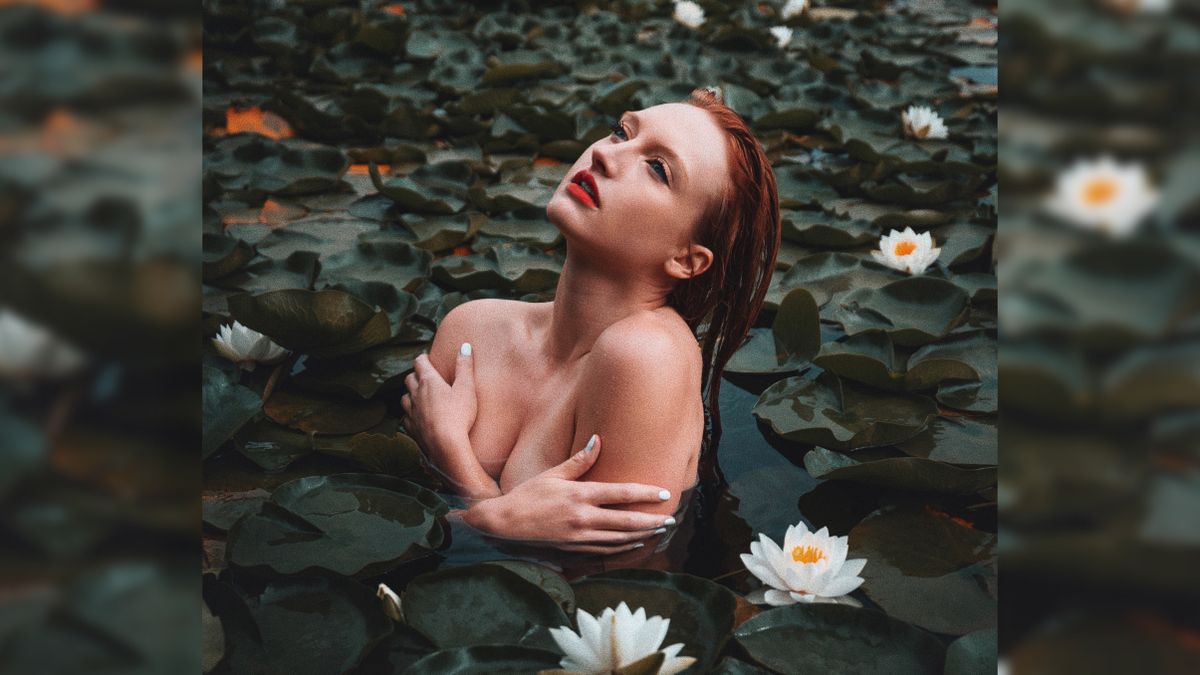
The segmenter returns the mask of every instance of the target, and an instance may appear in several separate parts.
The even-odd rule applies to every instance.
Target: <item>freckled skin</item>
[[[429,354],[433,366],[451,383],[460,343],[473,343],[478,414],[470,433],[472,451],[504,492],[565,460],[596,432],[604,441],[595,465],[580,480],[645,483],[670,489],[670,501],[612,506],[667,515],[677,508],[679,495],[694,484],[704,421],[700,387],[702,368],[700,346],[682,318],[664,302],[677,282],[721,262],[714,253],[690,240],[700,216],[722,195],[728,183],[729,167],[724,133],[705,110],[686,104],[664,104],[625,118],[626,137],[611,135],[592,144],[570,168],[547,206],[547,216],[564,234],[568,254],[552,303],[529,303],[490,299],[465,302],[444,317]],[[595,176],[600,208],[594,210],[567,191],[571,178],[584,168]],[[648,161],[662,159],[670,186]],[[679,160],[670,160],[657,146],[673,149]]]

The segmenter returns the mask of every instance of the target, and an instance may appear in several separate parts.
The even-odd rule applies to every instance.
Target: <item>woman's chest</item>
[[[477,382],[489,381],[489,386],[476,388],[479,392],[477,416],[470,435],[473,447],[484,469],[497,480],[504,491],[562,462],[570,455],[578,398],[576,370],[529,376],[537,368],[523,368],[518,364],[485,365],[477,361]]]

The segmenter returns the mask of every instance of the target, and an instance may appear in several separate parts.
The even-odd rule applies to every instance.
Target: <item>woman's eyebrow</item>
[[[685,165],[676,153],[670,148],[658,142],[651,143],[651,148],[662,152],[675,168],[680,180],[680,188],[687,182],[687,171]],[[636,113],[628,110],[623,116],[628,118],[633,121],[635,128],[640,129],[641,121]]]

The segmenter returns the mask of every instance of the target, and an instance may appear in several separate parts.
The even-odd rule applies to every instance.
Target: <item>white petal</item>
[[[854,576],[859,575],[867,563],[867,559],[850,559],[844,563],[840,570],[840,574],[845,575]]]
[[[662,650],[666,657],[662,665],[659,670],[658,675],[674,675],[686,669],[696,662],[697,658],[684,656],[677,656],[683,646],[682,642],[670,646]]]
[[[774,606],[783,606],[793,604],[797,601],[790,592],[771,589],[765,592],[764,597],[767,604]]]
[[[770,566],[763,563],[760,559],[751,557],[746,554],[741,554],[741,558],[743,563],[752,574],[765,584],[778,588],[786,588],[786,585],[782,577]]]
[[[833,597],[845,595],[857,589],[864,581],[861,577],[853,576],[840,576],[832,580],[821,589],[820,595],[828,597]]]

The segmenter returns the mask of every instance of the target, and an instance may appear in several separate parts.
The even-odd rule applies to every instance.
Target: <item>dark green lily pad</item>
[[[406,588],[402,602],[403,612],[410,625],[441,649],[487,644],[516,644],[529,628],[536,625],[551,627],[568,625],[569,621],[557,601],[538,586],[515,572],[496,565],[483,564],[440,570],[416,577]]]
[[[325,191],[336,188],[349,165],[348,159],[339,149],[297,139],[272,140],[258,134],[239,134],[217,141],[215,149],[205,154],[204,163],[205,176],[214,178],[225,190],[249,195],[260,194],[294,195]]]
[[[949,463],[969,465],[996,465],[998,461],[998,444],[996,419],[991,417],[940,416],[933,420],[925,431],[906,441],[896,444],[897,448],[909,455]]]
[[[904,388],[904,368],[906,361],[902,354],[897,354],[889,334],[881,331],[868,331],[846,337],[835,342],[828,342],[821,345],[820,353],[813,359],[815,365],[845,378],[887,391],[898,391]]]
[[[733,626],[736,601],[732,592],[713,582],[691,575],[639,569],[624,569],[585,577],[572,584],[579,607],[595,617],[609,607],[615,608],[623,600],[633,611],[642,606],[649,615],[658,615],[671,620],[663,645],[683,643],[682,656],[692,656],[698,659],[697,667],[703,672],[715,662]]]
[[[407,675],[525,675],[558,668],[562,656],[550,651],[515,645],[482,645],[442,650],[422,658],[402,672]]]
[[[227,531],[238,519],[247,514],[257,512],[264,501],[269,498],[270,493],[260,488],[248,491],[228,494],[217,497],[204,496],[202,512],[204,524],[222,532]]]
[[[459,291],[467,291],[498,288],[523,293],[535,292],[550,289],[556,285],[562,266],[562,260],[527,245],[514,243],[494,245],[478,255],[446,257],[433,266],[432,278],[439,283]]]
[[[368,232],[360,235],[354,249],[335,254],[322,259],[320,282],[325,285],[375,283],[392,285],[399,291],[411,291],[429,272],[432,256],[428,251],[417,248],[405,241],[400,232]]]
[[[741,624],[733,635],[754,660],[775,672],[799,675],[804,673],[821,672],[891,675],[924,675],[941,672],[945,650],[934,637],[908,624],[873,610],[826,604],[797,604],[768,610]]]
[[[312,454],[312,442],[307,434],[277,424],[266,418],[259,418],[247,424],[234,436],[235,446],[241,454],[267,472],[276,472],[281,471],[298,459]]]
[[[384,427],[394,426],[385,422],[378,427],[352,436],[312,437],[312,444],[315,451],[360,465],[371,472],[390,476],[412,479],[420,478],[423,471],[423,454],[415,440],[406,435]]]
[[[433,181],[421,182],[419,173],[408,177],[389,177],[385,183],[373,161],[369,166],[371,180],[377,190],[382,194],[393,200],[400,208],[407,212],[437,215],[450,215],[460,212],[466,204],[465,199],[469,180],[463,180],[459,186],[451,182]]]
[[[843,296],[833,314],[835,320],[843,325],[847,333],[852,335],[869,330],[886,331],[897,345],[918,346],[939,340],[967,318],[967,293],[957,286],[944,280],[925,276],[917,276],[898,280],[877,288],[860,288]]]
[[[569,582],[560,574],[547,566],[533,562],[520,560],[500,560],[490,561],[485,564],[497,565],[516,573],[528,581],[537,585],[551,597],[555,599],[563,610],[569,616],[575,612],[575,594]]]
[[[935,632],[959,635],[994,627],[997,612],[995,557],[996,536],[973,528],[967,523],[929,509],[923,511],[897,509],[878,512],[865,519],[850,531],[850,554],[870,560],[863,572],[863,591],[889,615]]]
[[[305,364],[305,370],[295,376],[294,381],[297,386],[308,390],[340,395],[352,395],[367,399],[374,398],[379,392],[395,390],[402,386],[404,375],[412,370],[413,360],[420,354],[428,350],[428,345],[423,343],[400,345],[386,344],[347,356],[330,359],[308,359]]]
[[[370,401],[350,402],[284,390],[276,390],[264,404],[263,409],[267,417],[279,424],[310,434],[326,434],[337,435],[358,433],[374,426],[382,420],[386,409],[384,401]]]
[[[272,581],[259,596],[248,599],[243,608],[230,607],[236,600],[229,600],[217,611],[226,631],[228,670],[235,673],[257,672],[272,675],[324,675],[351,671],[392,631],[392,622],[382,611],[371,590],[351,580],[332,578],[283,578]]]
[[[784,275],[773,282],[764,302],[764,308],[776,309],[786,294],[796,288],[804,288],[812,294],[818,305],[824,307],[833,297],[858,289],[877,288],[901,278],[901,274],[855,255],[843,252],[823,252],[800,258]]]
[[[407,215],[401,218],[402,225],[415,237],[414,246],[432,252],[449,250],[461,244],[475,234],[486,217],[481,214],[464,214],[449,216],[422,216]]]
[[[263,402],[258,394],[237,382],[237,371],[230,373],[211,366],[203,366],[203,406],[204,418],[202,444],[202,457],[206,458],[228,440],[262,408]]]
[[[951,643],[947,650],[944,675],[992,675],[997,672],[998,635],[995,629],[974,632],[963,636]]]
[[[248,293],[255,294],[288,289],[306,289],[311,287],[320,269],[317,253],[305,251],[297,251],[282,259],[274,259],[261,257],[233,272],[213,281],[213,285],[225,288],[241,290]]]
[[[562,240],[562,234],[546,217],[544,211],[530,210],[532,211],[519,211],[489,219],[480,227],[479,232],[496,237],[502,237],[542,249],[559,245]]]
[[[804,466],[814,477],[827,480],[843,480],[896,489],[953,494],[972,494],[996,484],[996,467],[987,467],[966,469],[942,462],[922,458],[908,457],[887,458],[870,461],[859,461],[846,455],[818,447],[804,455]]]
[[[279,574],[297,574],[312,570],[326,570],[340,575],[370,577],[389,571],[405,561],[426,555],[443,544],[445,533],[441,518],[449,511],[447,505],[435,494],[410,482],[382,475],[350,473],[297,479],[280,486],[258,512],[240,520],[229,530],[227,556],[232,565],[249,568],[267,568]]]
[[[244,266],[255,256],[255,249],[240,239],[208,233],[204,233],[203,238],[203,261],[202,274],[205,281],[222,277]]]
[[[852,248],[877,240],[879,236],[878,228],[866,221],[847,218],[840,218],[820,211],[804,210],[796,210],[783,212],[782,236],[799,244],[832,248]]]
[[[777,373],[795,371],[807,363],[821,346],[819,309],[811,294],[803,288],[797,288],[788,293],[781,303],[770,330],[752,329],[749,341],[733,354],[725,369],[737,373]]]
[[[818,377],[794,376],[776,383],[763,392],[754,408],[753,415],[769,423],[776,433],[788,440],[819,445],[843,451],[894,444],[911,438],[920,432],[937,413],[937,407],[930,398],[916,395],[901,395],[877,392],[851,382],[844,382],[830,373]]]
[[[381,311],[377,312],[364,302],[345,292],[334,290],[311,291],[301,290],[280,290],[256,296],[244,295],[231,296],[228,300],[231,315],[243,324],[268,336],[282,346],[295,352],[321,357],[338,356],[358,352],[385,341],[391,337],[388,315]]]

